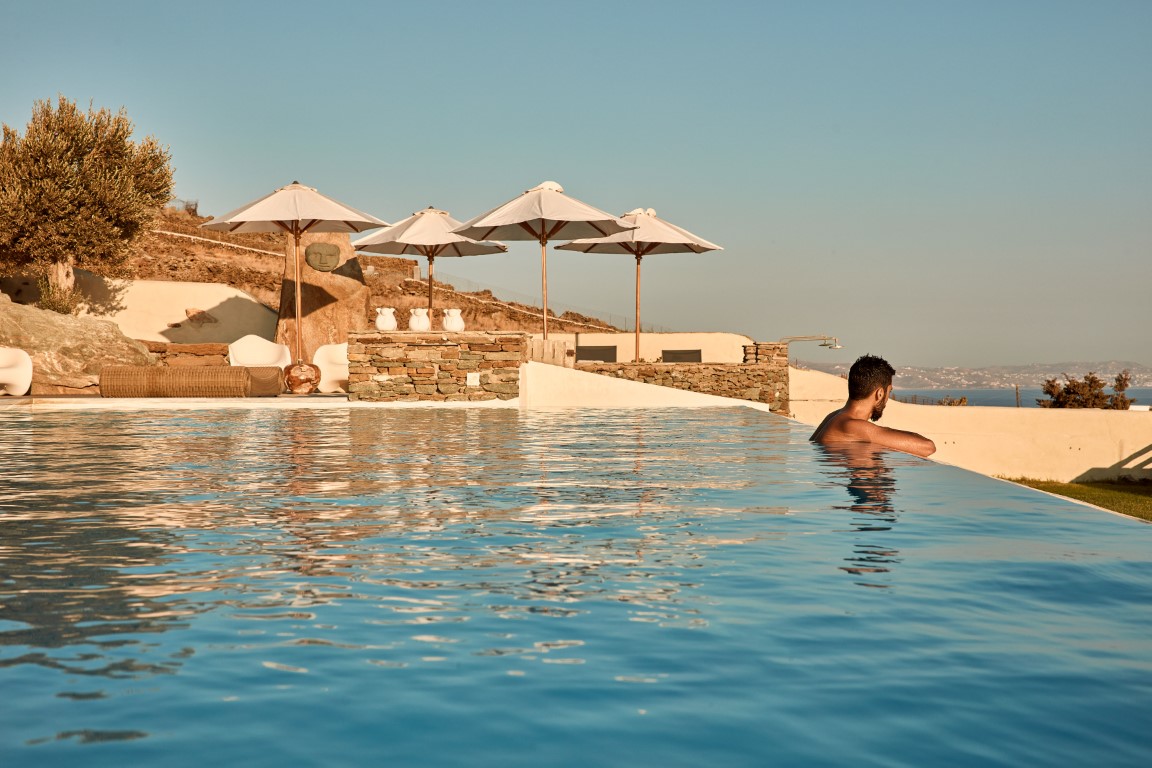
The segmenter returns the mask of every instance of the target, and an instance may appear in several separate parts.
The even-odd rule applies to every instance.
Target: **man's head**
[[[849,399],[858,401],[871,399],[875,400],[871,417],[874,422],[881,417],[888,400],[895,370],[885,359],[876,356],[864,355],[856,360],[850,370],[848,380]]]

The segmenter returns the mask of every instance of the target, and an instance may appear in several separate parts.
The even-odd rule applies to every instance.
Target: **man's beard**
[[[873,423],[879,421],[883,414],[886,406],[886,401],[884,401],[875,406],[872,411],[870,419]]]

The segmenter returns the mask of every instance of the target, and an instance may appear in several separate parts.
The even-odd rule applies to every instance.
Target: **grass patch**
[[[1066,483],[1042,481],[1026,478],[1012,478],[1011,481],[1028,487],[1085,502],[1119,513],[1152,522],[1152,481],[1111,481]]]

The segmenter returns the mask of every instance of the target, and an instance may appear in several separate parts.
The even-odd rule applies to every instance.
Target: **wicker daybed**
[[[251,367],[229,366],[174,367],[142,366],[109,366],[102,369],[100,375],[100,392],[103,397],[114,398],[138,397],[227,398],[276,396],[285,391],[283,369],[271,366]]]

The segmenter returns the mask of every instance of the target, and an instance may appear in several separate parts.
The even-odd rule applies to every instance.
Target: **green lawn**
[[[1065,483],[1042,481],[1025,478],[1012,478],[1010,481],[1036,489],[1085,502],[1123,514],[1148,521],[1152,521],[1152,482],[1144,481],[1124,481]]]

